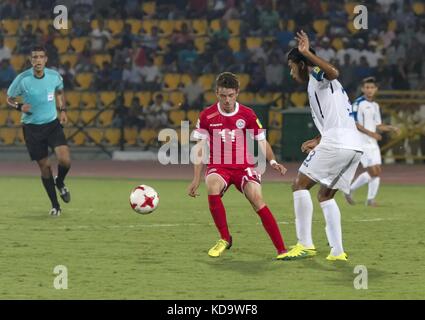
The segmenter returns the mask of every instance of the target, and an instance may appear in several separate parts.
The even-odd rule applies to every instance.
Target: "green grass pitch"
[[[287,262],[274,261],[275,251],[258,218],[242,195],[233,188],[223,197],[235,246],[220,259],[209,259],[206,251],[219,239],[208,210],[205,188],[200,189],[201,196],[194,200],[186,196],[187,181],[143,181],[157,189],[161,196],[158,211],[146,216],[139,215],[131,210],[128,201],[130,189],[142,181],[132,180],[69,178],[68,184],[72,193],[72,203],[63,206],[63,215],[59,218],[48,217],[49,204],[39,178],[2,177],[0,181],[1,198],[0,203],[0,299],[408,299],[425,299],[425,241],[423,232],[425,223],[425,186],[409,186],[383,185],[378,196],[380,208],[367,208],[362,205],[367,188],[361,189],[356,195],[359,205],[350,208],[340,195],[336,196],[342,212],[344,245],[350,259],[348,263],[334,263],[324,260],[329,251],[325,237],[323,216],[318,203],[314,200],[313,232],[318,255],[310,260]],[[292,197],[289,184],[264,182],[264,194],[266,201],[276,217],[287,245],[295,244],[295,230],[292,205]],[[56,265],[65,265],[68,270],[68,290],[56,290],[52,284],[56,276],[52,271]],[[368,289],[355,290],[353,283],[356,276],[354,269],[357,264],[366,266],[368,273]]]

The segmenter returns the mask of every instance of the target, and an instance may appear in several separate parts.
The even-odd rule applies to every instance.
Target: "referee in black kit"
[[[57,71],[45,67],[47,60],[46,50],[41,46],[34,46],[31,51],[30,59],[32,67],[17,76],[7,90],[7,101],[9,105],[22,112],[23,134],[30,157],[38,163],[41,173],[42,182],[52,204],[52,208],[49,212],[51,216],[60,216],[61,208],[56,195],[55,184],[63,201],[69,203],[71,194],[63,182],[70,168],[70,151],[61,125],[67,123],[63,85],[63,79]],[[54,151],[58,161],[58,172],[57,177],[53,178],[50,162],[48,156],[48,149],[49,145]],[[22,97],[24,103],[19,103],[15,100],[18,96]],[[60,113],[58,120],[57,105]]]

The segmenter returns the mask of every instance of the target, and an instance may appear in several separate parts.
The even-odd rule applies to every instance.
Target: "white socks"
[[[351,192],[354,191],[370,181],[371,179],[371,178],[368,172],[364,172],[358,176],[356,180],[352,183],[350,190]]]
[[[295,215],[296,231],[298,242],[308,248],[313,247],[312,234],[312,224],[313,206],[311,196],[309,190],[300,190],[293,192],[293,194]]]
[[[326,228],[325,228],[329,244],[331,248],[331,255],[336,256],[340,255],[344,252],[342,244],[342,240],[341,217],[339,208],[334,198],[320,203],[326,222]]]
[[[378,177],[374,177],[369,181],[368,188],[368,200],[372,200],[376,197],[380,183],[380,178]]]

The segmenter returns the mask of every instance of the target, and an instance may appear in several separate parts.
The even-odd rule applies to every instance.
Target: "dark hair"
[[[31,49],[30,53],[31,52],[32,53],[34,51],[43,51],[47,56],[47,51],[44,46],[40,45],[34,45]]]
[[[238,90],[239,90],[240,84],[238,79],[236,75],[230,72],[222,72],[224,73],[220,73],[216,79],[216,88],[220,87],[233,89]]]
[[[372,83],[376,85],[377,85],[377,83],[376,78],[371,76],[372,77],[367,77],[362,80],[362,85],[364,85],[368,83]]]
[[[314,66],[304,55],[299,52],[298,48],[295,47],[290,50],[287,55],[287,59],[288,61],[291,60],[296,63],[298,63],[302,61],[307,65],[310,66]],[[316,54],[315,50],[311,48],[308,50],[314,54]]]

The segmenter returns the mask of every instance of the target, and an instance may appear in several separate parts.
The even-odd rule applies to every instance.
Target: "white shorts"
[[[299,169],[299,172],[307,176],[311,179],[330,189],[339,189],[345,193],[349,193],[351,183],[361,158],[362,152],[349,149],[336,148],[331,146],[324,146],[319,144],[315,149],[310,152]]]
[[[360,160],[363,167],[363,168],[367,168],[373,166],[382,164],[381,155],[380,149],[378,145],[367,145],[363,147],[364,151],[364,152]]]

